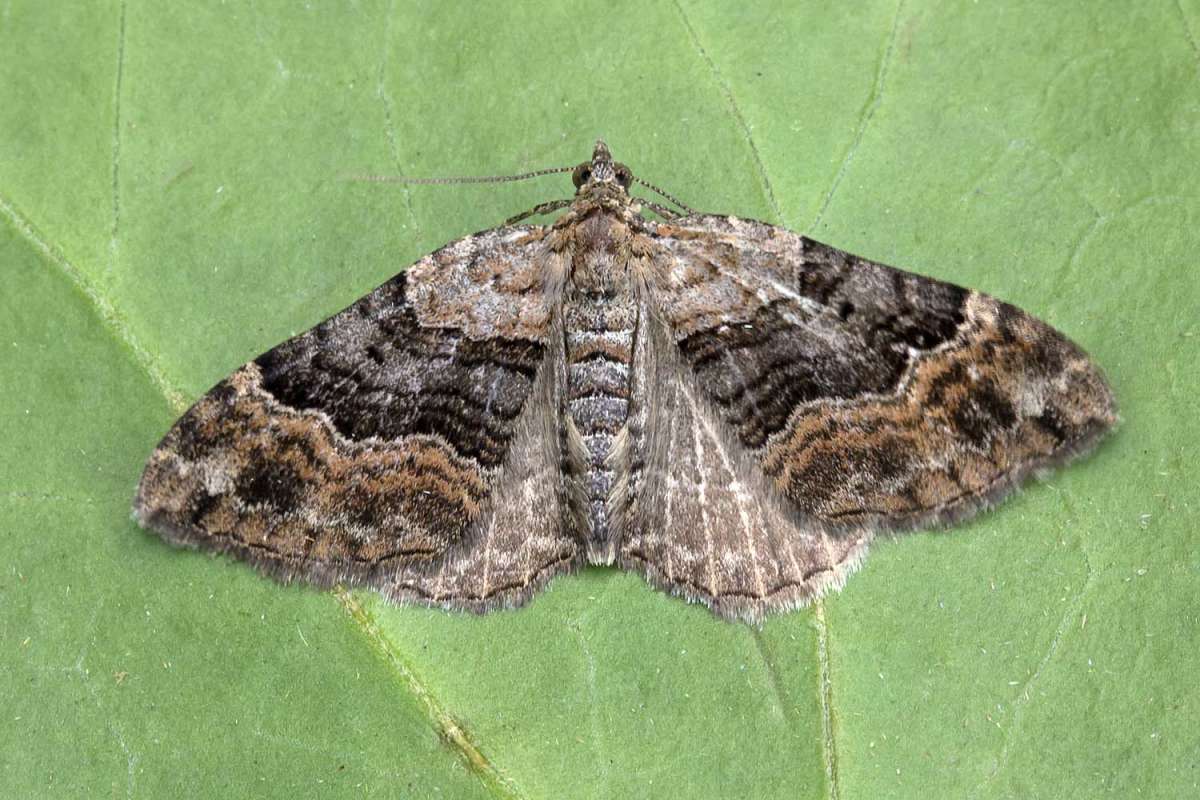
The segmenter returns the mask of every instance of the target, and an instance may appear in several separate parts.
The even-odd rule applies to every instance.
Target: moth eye
[[[585,163],[578,166],[574,171],[572,177],[573,183],[576,188],[580,187],[590,179],[591,175],[590,165]]]
[[[628,189],[632,181],[632,174],[627,167],[623,165],[619,165],[616,170],[615,174],[618,182],[623,188]]]

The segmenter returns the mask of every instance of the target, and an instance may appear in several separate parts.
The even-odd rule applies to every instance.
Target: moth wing
[[[491,230],[461,239],[426,257],[341,312],[243,366],[202,397],[170,430],[148,461],[134,501],[136,519],[174,543],[232,554],[283,580],[299,579],[323,585],[341,582],[374,586],[393,599],[477,610],[521,603],[550,578],[579,564],[580,553],[563,512],[554,398],[559,390],[562,336],[553,337],[555,256],[541,245],[542,229],[521,226]]]
[[[656,587],[706,605],[720,616],[756,622],[767,612],[792,608],[841,585],[865,555],[870,538],[863,530],[835,536],[819,525],[805,523],[776,498],[764,474],[732,436],[700,388],[662,319],[646,308],[636,341],[630,417],[617,452],[620,461],[611,514],[619,542],[617,560],[624,567],[643,574]]]
[[[696,216],[658,226],[658,256],[647,281],[662,354],[648,372],[667,389],[649,393],[644,422],[631,428],[630,484],[622,497],[627,528],[624,558],[656,582],[709,604],[724,615],[749,617],[802,602],[843,581],[877,530],[909,528],[961,519],[996,501],[1031,473],[1088,450],[1117,421],[1114,399],[1101,373],[1080,349],[1053,328],[1010,305],[982,294],[868,261],[777,227],[730,217]],[[691,509],[681,518],[663,519],[672,501]],[[707,554],[681,570],[686,553]],[[688,499],[707,494],[708,504]]]

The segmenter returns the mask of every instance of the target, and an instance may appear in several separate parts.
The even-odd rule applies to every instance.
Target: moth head
[[[580,164],[573,171],[572,180],[579,194],[587,187],[602,184],[615,184],[627,191],[632,181],[632,174],[628,167],[613,160],[611,154],[603,140],[598,140],[591,160]]]

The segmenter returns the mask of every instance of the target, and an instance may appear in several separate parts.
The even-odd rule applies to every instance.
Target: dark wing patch
[[[865,260],[767,224],[725,217],[694,217],[657,228],[664,255],[655,276],[657,305],[704,398],[770,478],[774,489],[809,519],[899,528],[956,518],[982,507],[1034,470],[1086,450],[1117,421],[1113,396],[1096,366],[1062,334],[1016,308],[972,291]]]
[[[262,389],[290,408],[323,412],[340,435],[353,442],[373,438],[388,441],[419,433],[441,436],[461,455],[478,461],[485,469],[499,467],[510,441],[514,421],[523,408],[546,350],[544,341],[494,337],[476,340],[457,327],[424,327],[406,297],[407,273],[400,274],[343,312],[261,356],[253,362],[262,370]]]
[[[278,577],[327,584],[338,581],[375,585],[394,597],[476,610],[524,601],[537,585],[576,563],[577,549],[561,510],[555,427],[556,370],[547,366],[561,349],[551,331],[553,293],[546,283],[554,256],[541,245],[540,229],[502,228],[462,239],[425,258],[335,316],[246,364],[200,399],[173,427],[148,461],[134,504],[138,519],[173,542],[231,553]],[[544,499],[535,511],[527,499],[528,482],[537,480]],[[529,536],[513,541],[495,533],[497,526]],[[524,492],[519,501],[504,498],[504,492]],[[464,569],[479,562],[487,569]]]

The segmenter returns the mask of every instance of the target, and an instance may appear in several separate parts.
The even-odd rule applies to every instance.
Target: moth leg
[[[541,203],[526,211],[508,218],[504,224],[511,225],[530,217],[549,213],[569,206],[574,201],[571,199],[562,199]]]

